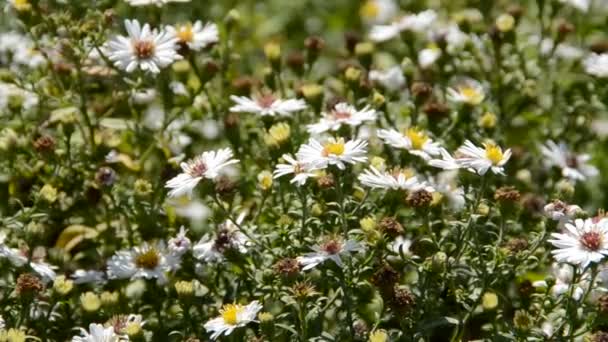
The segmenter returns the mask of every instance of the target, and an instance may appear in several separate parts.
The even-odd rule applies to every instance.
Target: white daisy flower
[[[462,156],[456,159],[461,166],[479,175],[484,175],[489,170],[496,174],[504,175],[504,165],[507,163],[511,156],[511,150],[509,149],[503,152],[500,147],[492,143],[483,143],[484,148],[476,147],[471,141],[467,140],[464,145],[457,150],[457,153]]]
[[[249,323],[254,321],[258,313],[263,307],[258,301],[254,301],[245,306],[238,304],[230,304],[224,305],[220,311],[220,316],[210,320],[204,324],[204,328],[208,331],[212,333],[211,339],[217,339],[220,335],[228,336],[237,328],[246,326]]]
[[[0,232],[0,257],[7,258],[11,264],[17,267],[21,267],[29,263],[29,267],[40,276],[43,282],[47,283],[54,280],[56,278],[56,274],[54,270],[56,267],[44,261],[44,250],[42,254],[35,250],[31,258],[27,257],[25,252],[18,249],[9,247],[5,242],[7,236],[5,232]]]
[[[361,6],[360,13],[363,20],[367,23],[375,24],[384,23],[389,21],[395,16],[399,9],[397,5],[394,0],[368,0]]]
[[[484,101],[485,97],[485,92],[482,85],[478,81],[468,78],[461,81],[453,89],[452,87],[447,89],[447,98],[451,101],[457,103],[462,103],[474,106],[478,105]]]
[[[156,89],[152,88],[146,88],[148,89],[133,90],[130,98],[133,103],[137,105],[148,105],[155,101],[157,98],[157,94]]]
[[[315,251],[298,257],[297,258],[298,263],[303,266],[302,270],[305,271],[311,269],[328,260],[335,262],[340,267],[342,267],[342,261],[340,255],[358,251],[360,251],[362,248],[358,242],[351,240],[344,242],[339,239],[331,239],[321,245],[314,246],[311,248]]]
[[[347,164],[354,164],[367,161],[366,152],[367,154],[367,142],[359,139],[345,142],[343,138],[336,139],[331,138],[322,144],[312,137],[307,144],[302,145],[297,153],[297,159],[303,163],[318,169],[322,169],[326,168],[330,165],[336,165],[339,169],[344,170]]]
[[[235,96],[233,95],[229,98],[237,104],[230,108],[230,112],[238,112],[258,114],[262,116],[289,116],[293,113],[306,109],[306,102],[300,99],[290,99],[284,100],[276,98],[272,95],[268,94],[255,99],[249,98],[242,96]]]
[[[389,248],[393,253],[406,255],[410,254],[410,248],[413,242],[409,239],[407,239],[402,236],[399,236],[395,238],[395,239],[389,246]]]
[[[192,50],[199,51],[204,48],[219,41],[219,34],[217,26],[215,23],[208,23],[204,24],[200,21],[197,21],[193,24],[190,23],[177,26],[167,26],[166,31],[177,38],[179,44],[185,45]]]
[[[370,40],[377,42],[382,42],[390,40],[397,36],[401,33],[401,29],[398,21],[390,24],[376,25],[371,28],[369,35]]]
[[[464,189],[458,186],[456,182],[457,175],[457,171],[445,171],[439,173],[436,178],[430,182],[435,191],[446,197],[449,208],[455,211],[459,211],[463,209],[465,205],[465,196]]]
[[[449,53],[453,53],[457,49],[462,48],[469,39],[469,36],[460,30],[459,25],[451,23],[447,25],[438,27],[434,30],[429,33],[428,39],[431,41],[436,41],[441,40],[447,43],[447,49]]]
[[[415,14],[407,15],[390,24],[384,25],[376,25],[372,27],[369,36],[372,41],[381,42],[389,40],[397,36],[403,31],[424,32],[433,24],[437,16],[436,12],[432,10],[428,10]]]
[[[384,171],[380,171],[373,166],[370,166],[370,168],[362,173],[358,178],[363,185],[376,189],[381,189],[402,190],[416,192],[414,191],[424,190],[428,192],[433,192],[434,188],[430,186],[424,181],[419,181],[418,179],[411,170],[405,170],[397,169],[391,173]]]
[[[596,54],[598,53],[592,53],[583,60],[583,65],[585,72],[589,74],[600,78],[604,78],[608,77],[608,53]]]
[[[165,187],[171,189],[168,195],[170,197],[177,197],[185,195],[191,197],[194,189],[202,179],[206,179],[215,180],[224,167],[240,162],[233,158],[233,152],[229,147],[215,151],[208,151],[186,162],[180,164],[183,172],[178,175],[167,182]]]
[[[190,220],[193,222],[201,222],[207,218],[212,214],[212,210],[201,201],[184,197],[169,199],[167,203],[174,208],[176,215]]]
[[[591,0],[558,0],[562,3],[563,3],[567,4],[583,12],[588,12],[589,9],[591,5]]]
[[[439,155],[440,151],[440,147],[439,143],[433,141],[426,132],[416,127],[410,127],[403,133],[396,131],[398,130],[392,129],[388,130],[384,129],[379,130],[377,134],[385,143],[395,148],[404,149],[410,153],[426,160],[430,160],[432,156]]]
[[[362,109],[358,110],[353,106],[346,103],[337,103],[329,113],[327,112],[322,113],[322,117],[318,123],[308,125],[308,132],[311,134],[320,134],[329,131],[336,131],[343,125],[354,127],[357,127],[365,122],[374,121],[376,118],[376,111],[368,106],[366,106]]]
[[[543,210],[545,215],[552,220],[561,222],[568,221],[575,217],[579,213],[583,210],[577,205],[569,205],[559,200],[554,200],[554,201],[544,206]]]
[[[387,70],[383,71],[379,70],[374,70],[370,71],[369,76],[370,81],[380,85],[387,90],[392,92],[396,92],[402,89],[405,85],[406,79],[400,66],[397,65],[392,67]]]
[[[310,166],[302,163],[295,159],[291,155],[285,154],[281,158],[287,162],[287,164],[277,164],[276,168],[273,173],[275,179],[292,173],[293,177],[290,181],[290,183],[294,183],[298,186],[303,186],[306,182],[308,178],[316,176]]]
[[[71,276],[75,284],[91,284],[100,285],[106,282],[105,273],[100,271],[94,270],[89,270],[77,269]]]
[[[571,265],[567,264],[560,264],[554,263],[551,268],[553,275],[555,279],[555,284],[551,287],[550,292],[553,296],[558,297],[568,292],[573,280],[574,273],[574,269]],[[584,290],[580,283],[578,284],[574,284],[574,290],[572,296],[573,299],[577,301],[581,299],[583,295]],[[535,287],[546,288],[548,284],[543,280],[539,281],[536,281],[531,284]]]
[[[71,341],[74,342],[111,342],[128,341],[128,338],[117,335],[114,330],[113,326],[105,327],[101,324],[91,323],[88,331],[80,327],[80,335],[74,336]]]
[[[108,42],[106,46],[108,53],[108,58],[113,62],[115,66],[127,72],[132,72],[139,67],[142,71],[148,71],[154,73],[159,73],[161,68],[171,65],[173,62],[182,58],[177,52],[177,38],[173,35],[163,31],[152,30],[148,23],[142,27],[137,20],[125,20],[125,26],[129,37],[121,36],[117,36]]]
[[[186,236],[187,230],[182,226],[176,236],[168,240],[168,249],[174,257],[180,258],[189,250],[192,244],[190,239]]]
[[[173,264],[174,260],[167,254],[163,243],[161,242],[153,245],[146,243],[140,246],[135,247],[131,250],[124,250],[116,252],[107,263],[108,279],[137,279],[141,278],[148,279],[156,279],[159,284],[167,283],[166,273],[178,267],[180,265]]]
[[[565,227],[566,231],[563,233],[552,233],[553,240],[547,240],[556,248],[551,252],[557,261],[578,265],[582,268],[586,268],[591,263],[597,263],[603,260],[608,253],[608,219],[600,219],[597,223],[592,219],[575,219],[574,224],[566,223]]]
[[[456,170],[461,168],[461,165],[457,161],[445,148],[441,147],[439,150],[440,156],[441,154],[441,159],[432,159],[428,161],[428,164],[434,167],[440,168],[446,170]]]
[[[189,2],[192,0],[125,0],[126,2],[132,6],[137,6],[156,5],[157,7],[161,7],[169,3],[175,2],[176,3],[182,3]]]
[[[437,60],[441,57],[442,53],[441,49],[435,45],[430,46],[421,50],[418,55],[418,63],[422,69],[426,69],[434,65]]]
[[[220,227],[215,238],[208,237],[204,237],[192,247],[194,257],[199,260],[207,262],[217,262],[225,260],[224,253],[228,250],[233,250],[238,252],[241,254],[245,254],[250,246],[250,241],[245,234],[243,234],[231,220],[226,220]],[[240,225],[244,220],[247,214],[245,211],[237,217],[236,222]]]
[[[545,144],[540,147],[542,153],[546,158],[544,162],[547,167],[555,166],[561,168],[563,176],[575,181],[583,181],[589,178],[597,176],[599,173],[598,169],[587,162],[591,159],[589,154],[577,154],[570,151],[564,143],[557,144],[550,140]]]

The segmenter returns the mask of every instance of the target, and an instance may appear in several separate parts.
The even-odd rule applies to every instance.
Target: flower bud
[[[280,69],[281,59],[281,48],[279,44],[274,42],[269,42],[271,43],[267,43],[264,47],[264,52],[266,57],[270,63],[270,64],[274,70],[278,70]]]
[[[497,295],[495,293],[491,292],[486,292],[483,294],[482,301],[482,306],[484,310],[494,310],[498,305],[499,299]]]
[[[115,292],[103,291],[100,296],[101,304],[104,306],[108,307],[112,307],[119,303],[119,299],[120,297],[119,292]]]
[[[90,291],[85,293],[80,296],[80,302],[83,309],[87,312],[95,312],[99,309],[101,305],[101,301],[98,295]]]
[[[271,189],[272,188],[273,180],[273,176],[271,172],[269,171],[265,170],[261,172],[260,172],[257,177],[259,186],[263,191],[267,191]]]
[[[39,194],[41,199],[42,199],[50,204],[54,203],[57,199],[58,195],[58,192],[56,188],[49,184],[45,184],[40,190]]]
[[[363,42],[355,45],[355,54],[363,67],[369,70],[373,59],[373,54],[375,50],[374,44],[370,42]]]
[[[501,32],[504,33],[511,31],[512,31],[515,25],[515,19],[512,15],[508,14],[501,14],[496,20],[495,24],[497,29]]]
[[[194,283],[191,281],[177,281],[174,286],[178,296],[182,298],[190,297],[193,296],[194,292]]]
[[[497,120],[497,118],[495,114],[491,112],[485,112],[478,120],[478,124],[481,128],[488,129],[492,129],[496,126]]]
[[[64,275],[60,275],[55,278],[53,285],[53,290],[60,295],[63,296],[67,295],[73,288],[73,281],[69,279],[67,279]]]

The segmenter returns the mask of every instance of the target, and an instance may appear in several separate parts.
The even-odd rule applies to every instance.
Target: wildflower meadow
[[[0,0],[0,342],[236,341],[359,341],[380,342],[403,341],[608,341],[608,179],[602,176],[608,169],[608,0]]]

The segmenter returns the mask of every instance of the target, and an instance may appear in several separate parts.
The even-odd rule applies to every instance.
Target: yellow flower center
[[[14,8],[18,11],[27,11],[31,9],[31,5],[29,1],[30,0],[14,0],[12,3]]]
[[[379,15],[380,9],[376,1],[374,0],[367,0],[360,9],[360,13],[361,17],[366,18],[375,18]]]
[[[177,32],[177,37],[180,41],[185,43],[192,42],[194,37],[191,24],[186,24],[188,25],[181,26]]]
[[[398,168],[394,168],[392,174],[395,179],[398,179],[399,176],[402,175],[407,179],[412,178],[415,174],[414,170],[410,168],[406,168],[402,169]]]
[[[493,144],[486,144],[485,146],[485,150],[486,158],[491,161],[494,165],[498,165],[503,159],[503,153],[500,147],[497,146]]]
[[[231,325],[236,325],[238,322],[238,314],[244,310],[244,307],[240,305],[236,304],[226,304],[220,311],[221,315],[225,323]]]
[[[323,149],[322,154],[325,158],[331,154],[339,156],[343,154],[345,150],[344,140],[343,139],[339,139],[338,141],[326,143]]]
[[[423,146],[428,140],[429,139],[425,132],[424,132],[417,128],[413,127],[408,129],[407,128],[406,135],[410,140],[412,145],[412,148],[417,150],[421,150]]]
[[[480,103],[483,101],[483,97],[484,95],[475,88],[473,87],[468,86],[464,86],[459,89],[460,94],[464,97],[467,103],[475,105]]]
[[[136,266],[140,268],[149,269],[153,269],[158,266],[160,262],[160,258],[158,252],[153,248],[145,252],[136,256],[135,261]]]

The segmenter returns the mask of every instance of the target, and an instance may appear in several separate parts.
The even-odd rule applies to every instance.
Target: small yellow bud
[[[63,295],[67,295],[73,288],[73,281],[69,279],[62,275],[56,277],[54,281],[53,286],[54,291],[63,296]]]
[[[381,171],[385,170],[386,166],[386,161],[384,158],[376,156],[375,156],[371,158],[370,162],[373,167]]]
[[[119,301],[119,292],[115,292],[103,291],[100,296],[101,302],[103,306],[111,306],[116,305]]]
[[[349,67],[345,72],[345,76],[347,81],[354,83],[358,83],[361,77],[362,73],[358,68],[353,67]]]
[[[385,104],[386,100],[384,96],[380,93],[374,90],[372,98],[372,103],[377,107],[379,107]]]
[[[485,203],[480,203],[477,208],[477,214],[481,215],[482,216],[486,216],[488,215],[490,211],[490,207]]]
[[[369,342],[387,342],[388,340],[388,335],[386,331],[384,330],[377,330],[373,332],[372,332],[369,337]]]
[[[152,184],[148,181],[144,179],[137,179],[134,184],[134,190],[136,195],[141,196],[145,196],[151,193],[152,193]]]
[[[178,296],[183,297],[189,297],[193,295],[194,293],[194,286],[193,282],[189,281],[178,281],[174,286]]]
[[[58,193],[56,188],[49,184],[45,184],[41,189],[39,193],[42,199],[49,203],[54,203],[57,199],[57,197]]]
[[[375,47],[373,43],[367,42],[364,42],[356,44],[355,49],[355,54],[360,57],[371,55],[375,51]]]
[[[491,292],[487,292],[483,294],[482,301],[482,306],[484,310],[491,310],[495,309],[498,305],[498,301],[499,301],[498,297],[495,293]]]
[[[501,32],[508,32],[514,29],[515,21],[514,17],[509,14],[501,14],[496,20],[495,24],[497,29]]]
[[[258,314],[258,319],[260,322],[261,323],[266,323],[270,322],[274,320],[274,315],[268,312],[262,312]]]
[[[267,43],[264,47],[264,52],[267,59],[272,62],[275,62],[279,60],[281,56],[281,49],[280,45],[274,42],[269,42],[271,43]]]
[[[127,323],[124,329],[124,332],[132,339],[143,333],[142,327],[140,323],[138,322],[130,322],[128,323]]]
[[[284,123],[278,123],[271,126],[264,138],[266,144],[273,147],[277,147],[283,144],[289,140],[291,131],[289,124],[282,122]]]
[[[0,341],[5,342],[24,342],[27,340],[27,336],[25,332],[14,328],[10,328],[9,330],[0,330]]]
[[[491,129],[495,127],[497,122],[497,118],[495,114],[490,112],[486,112],[479,118],[478,123],[478,125],[483,128],[486,129]]]
[[[313,100],[319,98],[323,93],[323,88],[321,85],[317,84],[304,84],[300,89],[304,97],[308,100]]]
[[[267,191],[271,189],[273,182],[273,176],[271,172],[266,170],[259,173],[257,178],[258,178],[259,185],[260,187],[263,191]]]
[[[361,227],[362,230],[366,232],[373,231],[376,229],[377,225],[376,221],[373,217],[369,216],[360,220],[359,223]]]
[[[80,298],[81,305],[84,310],[88,312],[95,312],[99,309],[101,305],[101,301],[98,295],[94,293],[89,291],[81,295]]]

